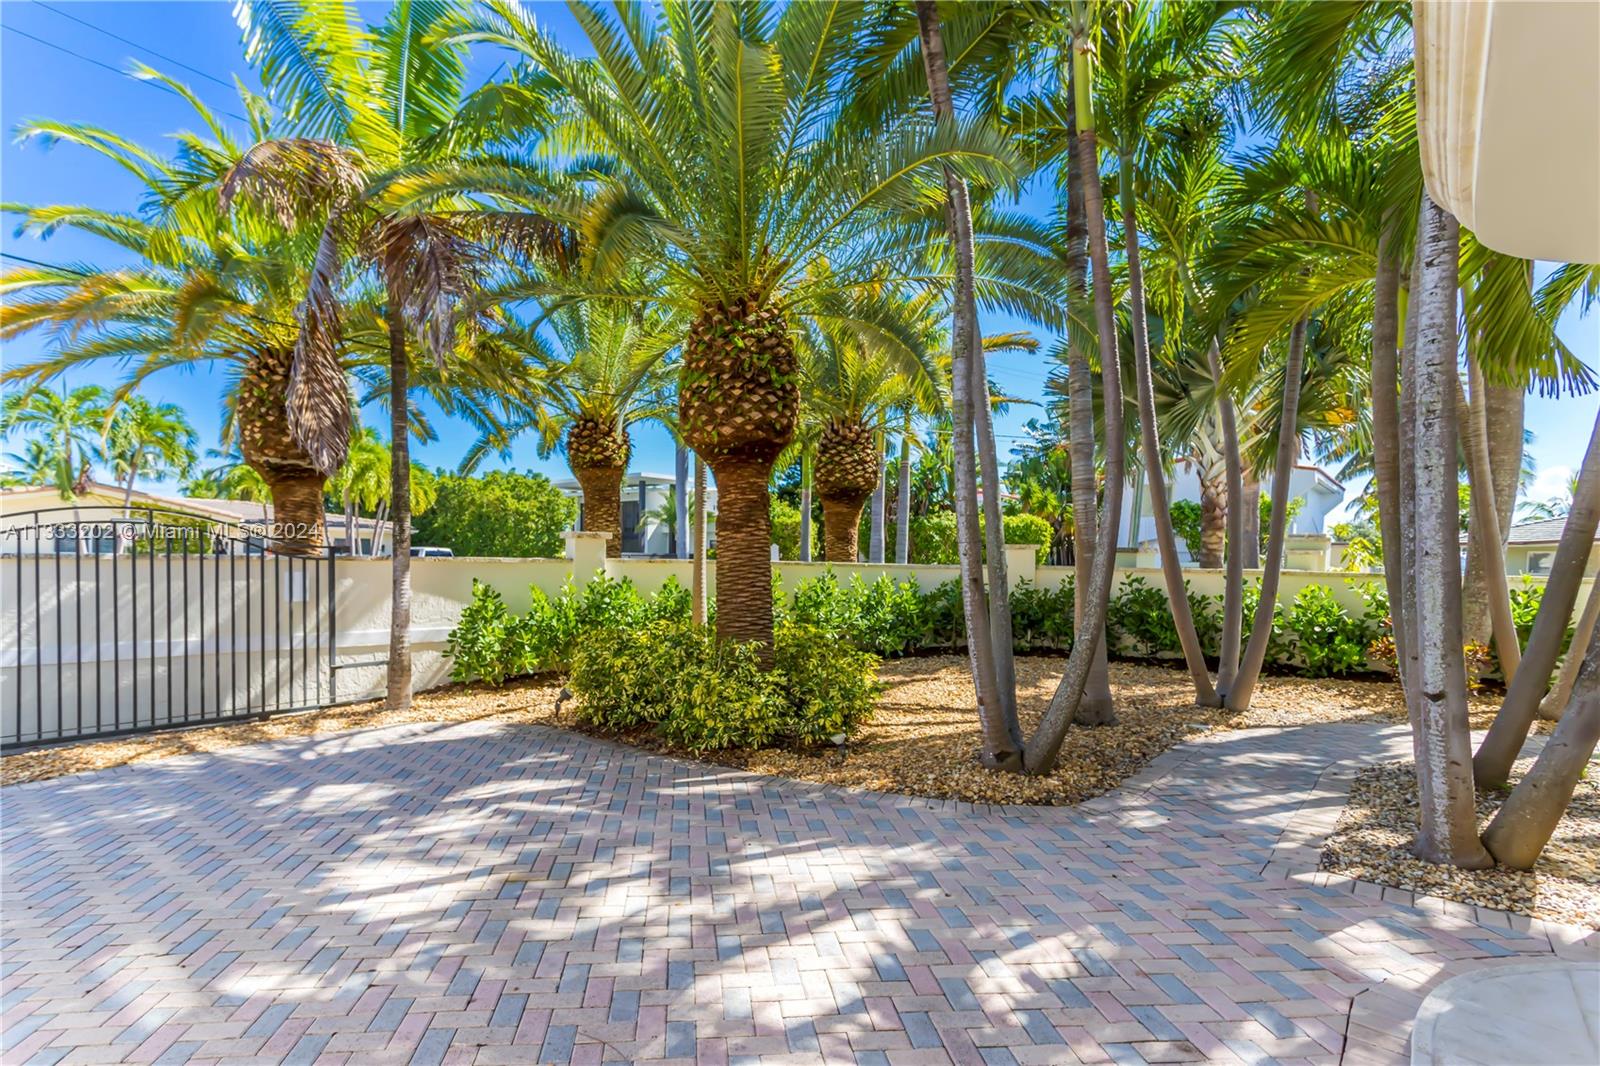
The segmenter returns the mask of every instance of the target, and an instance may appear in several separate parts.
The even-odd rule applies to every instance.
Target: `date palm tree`
[[[867,57],[870,6],[832,1],[769,8],[686,4],[571,10],[596,58],[581,60],[540,29],[522,6],[497,0],[478,10],[458,39],[484,41],[513,49],[562,89],[548,142],[570,156],[595,151],[615,158],[615,171],[595,175],[594,190],[570,214],[597,271],[636,258],[660,264],[665,276],[661,300],[681,308],[691,321],[683,341],[678,393],[682,437],[715,472],[719,503],[717,623],[719,638],[769,645],[772,634],[769,483],[772,466],[795,435],[800,403],[795,334],[805,322],[877,335],[878,343],[920,355],[899,303],[876,296],[885,249],[893,245],[892,212],[917,206],[922,191],[944,162],[993,184],[1011,179],[1013,170],[1007,145],[991,128],[927,120],[888,107],[873,113],[854,105],[853,73]]]
[[[614,558],[621,556],[622,532],[620,513],[622,483],[631,451],[630,428],[640,421],[672,418],[671,371],[665,356],[680,342],[681,328],[671,315],[637,302],[598,300],[559,303],[545,321],[556,342],[552,345],[540,332],[512,319],[496,331],[495,338],[519,353],[534,376],[539,401],[532,418],[541,457],[562,448],[583,492],[584,529],[609,534],[605,554]]]

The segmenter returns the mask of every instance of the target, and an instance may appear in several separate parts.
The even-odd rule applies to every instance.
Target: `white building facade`
[[[1290,499],[1302,498],[1305,502],[1289,524],[1287,532],[1291,534],[1325,534],[1327,516],[1343,502],[1345,492],[1343,484],[1319,467],[1297,464],[1290,476]],[[1155,522],[1149,487],[1141,472],[1132,477],[1124,490],[1118,543],[1125,548],[1133,548],[1156,540]],[[1188,501],[1199,503],[1201,499],[1200,482],[1195,470],[1180,462],[1167,483],[1169,502]],[[1180,538],[1179,553],[1184,564],[1192,566],[1193,562]],[[1265,495],[1269,487],[1263,482],[1262,490]]]

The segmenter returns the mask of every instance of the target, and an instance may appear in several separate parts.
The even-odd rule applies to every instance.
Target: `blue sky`
[[[92,123],[162,150],[169,133],[196,124],[187,103],[162,89],[121,74],[135,58],[186,82],[214,109],[239,112],[231,81],[236,74],[254,89],[259,84],[243,61],[229,1],[87,3],[6,0],[0,4],[0,118],[7,135],[0,157],[0,200],[31,203],[82,203],[105,208],[132,209],[138,183],[111,161],[67,144],[46,151],[38,143],[14,144],[13,132],[23,119],[42,118]],[[1592,396],[1554,400],[1529,397],[1527,424],[1536,436],[1531,450],[1541,474],[1532,499],[1556,493],[1581,459],[1600,400]],[[217,445],[222,374],[202,369],[166,371],[149,381],[147,394],[183,405],[207,448]],[[73,233],[61,233],[45,241],[14,237],[8,225],[0,237],[0,248],[9,254],[54,263],[84,261],[112,264],[104,243]],[[1013,396],[1038,397],[1050,365],[1042,354],[1016,353],[997,356],[992,376]],[[439,440],[416,448],[419,461],[452,468],[473,437],[468,428],[438,417]],[[1600,365],[1600,315],[1581,319],[1572,311],[1559,324],[1560,336],[1591,366]],[[635,430],[635,467],[658,472],[672,471],[671,443],[663,430],[647,426]],[[531,441],[520,441],[505,466],[566,476],[561,457],[539,460]],[[1003,453],[1021,439],[1022,424],[1036,411],[1019,405],[996,422]],[[578,35],[563,5],[539,4],[539,14],[559,37],[575,42]],[[0,361],[11,363],[37,357],[44,342],[27,338],[0,351]],[[493,75],[504,56],[485,50],[473,54],[474,83]],[[122,372],[109,363],[94,372],[67,379],[73,384],[91,380],[113,385]],[[1006,316],[985,316],[985,331],[1029,327]],[[1047,189],[1024,195],[1023,208],[1047,212]],[[381,424],[375,411],[367,420]]]

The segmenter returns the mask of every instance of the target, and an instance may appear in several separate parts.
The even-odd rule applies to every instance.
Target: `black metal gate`
[[[6,748],[220,722],[312,709],[332,702],[333,557],[330,550],[311,556],[276,551],[266,536],[268,530],[245,523],[220,523],[180,511],[141,507],[103,517],[83,517],[107,509],[62,507],[5,516],[0,535],[0,608],[6,617],[0,632],[0,747]]]

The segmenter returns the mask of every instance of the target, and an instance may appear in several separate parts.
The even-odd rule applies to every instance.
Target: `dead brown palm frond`
[[[523,263],[548,263],[564,273],[576,265],[580,252],[578,236],[573,228],[549,217],[534,212],[482,210],[457,214],[453,223],[463,235],[475,241],[487,251],[492,251],[507,259]]]
[[[434,357],[435,363],[442,371],[445,357],[455,347],[456,305],[468,290],[473,272],[482,255],[482,249],[448,216],[421,214],[383,217],[371,233],[374,258],[385,281],[386,289],[399,300],[405,319]]]
[[[362,171],[351,151],[329,141],[307,138],[282,138],[264,141],[249,148],[225,174],[219,188],[219,203],[226,213],[240,196],[274,216],[287,229],[294,229],[307,214],[323,206],[351,197],[362,186]]]
[[[300,328],[294,347],[286,399],[287,423],[292,438],[311,458],[318,471],[326,477],[335,476],[348,454],[351,413],[341,354],[342,336],[339,289],[343,267],[341,247],[345,214],[337,209],[331,212],[322,233],[313,262],[306,298],[299,310]]]

